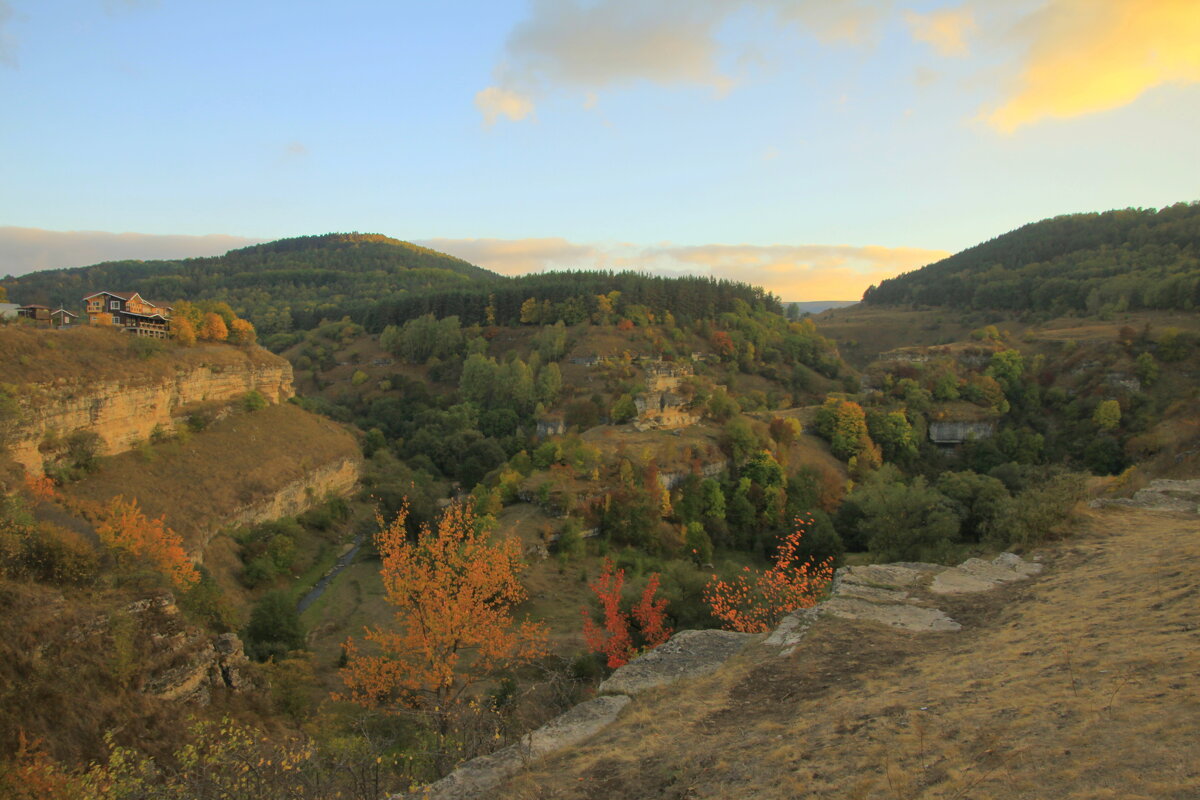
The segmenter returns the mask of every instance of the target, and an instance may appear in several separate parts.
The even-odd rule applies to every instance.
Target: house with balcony
[[[116,327],[134,335],[165,339],[170,337],[170,319],[172,310],[170,306],[149,301],[143,298],[136,292],[119,292],[101,291],[82,298],[90,324]]]

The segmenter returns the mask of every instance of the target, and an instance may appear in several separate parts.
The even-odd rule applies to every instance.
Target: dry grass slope
[[[640,699],[617,722],[586,745],[514,778],[496,796],[516,800],[539,798],[852,798],[888,800],[991,798],[1145,798],[1182,800],[1200,797],[1200,545],[1196,519],[1153,511],[1089,511],[1077,536],[1044,553],[1048,570],[1038,579],[958,601],[947,609],[965,628],[959,633],[915,635],[845,621],[823,620],[789,658],[775,660],[750,652],[709,678]]]
[[[68,332],[11,324],[0,327],[0,382],[20,384],[40,383],[63,378],[85,382],[107,380],[146,380],[173,376],[177,371],[200,365],[227,366],[246,364],[253,366],[274,365],[279,359],[262,348],[212,344],[186,348],[170,343],[133,337],[112,329],[83,326]]]
[[[263,500],[287,484],[304,479],[312,469],[343,459],[360,459],[357,442],[342,426],[287,403],[248,413],[236,413],[183,440],[171,441],[104,460],[100,471],[64,488],[68,496],[101,503],[118,494],[136,498],[148,516],[166,515],[168,524],[183,536],[189,547],[194,547],[217,527],[235,518],[244,507]]]

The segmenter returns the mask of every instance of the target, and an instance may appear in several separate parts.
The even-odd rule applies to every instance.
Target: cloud
[[[306,157],[309,153],[308,147],[303,143],[299,141],[292,141],[286,145],[284,152],[287,157],[297,159]]]
[[[949,255],[946,251],[918,248],[839,245],[714,245],[650,248],[643,254],[661,269],[670,269],[703,274],[761,285],[786,300],[857,300],[867,287],[905,271],[937,261]]]
[[[775,11],[782,20],[795,23],[822,42],[861,44],[873,38],[877,27],[890,9],[891,0],[802,0],[758,0],[758,5]]]
[[[513,275],[544,271],[550,269],[599,268],[609,263],[609,256],[593,246],[576,244],[562,238],[503,239],[426,239],[414,243],[441,251],[502,274]]]
[[[114,15],[126,12],[132,12],[159,6],[159,0],[104,0],[104,7],[107,14]]]
[[[588,5],[571,0],[535,0],[533,16],[518,26],[510,35],[507,46],[510,62],[505,68],[530,83],[548,82],[595,90],[645,80],[663,85],[692,84],[721,87],[729,82],[717,69],[714,28],[728,12],[720,4],[705,0],[604,0]]]
[[[561,238],[535,238],[527,239],[434,239],[417,242],[509,276],[555,269],[630,269],[668,275],[697,274],[761,285],[787,300],[857,300],[868,286],[903,272],[945,258],[948,252],[930,249],[840,245],[733,245],[715,244],[696,246],[613,244],[580,244]]]
[[[17,42],[15,36],[6,31],[6,27],[13,19],[15,15],[9,3],[4,0],[0,0],[0,64],[15,69],[18,65],[17,56]]]
[[[0,226],[0,264],[4,271],[15,276],[42,269],[83,266],[105,261],[134,259],[149,260],[219,255],[229,250],[260,242],[264,240],[216,234],[203,236],[114,233],[94,231],[52,231],[34,228]]]
[[[1005,100],[982,115],[990,126],[1005,133],[1048,118],[1063,119],[1113,109],[1128,104],[1152,88],[1166,84],[1200,83],[1200,2],[1190,0],[1049,0],[1045,7],[1022,22],[1017,30],[1031,38],[1028,54]]]
[[[596,92],[644,83],[667,87],[688,86],[710,88],[719,95],[732,90],[738,81],[723,71],[720,63],[724,54],[718,34],[726,20],[743,9],[763,10],[781,25],[798,26],[825,42],[864,40],[891,0],[645,0],[534,0],[530,17],[515,27],[508,37],[504,59],[496,67],[494,84],[477,94],[474,102],[490,125],[503,116],[516,121],[531,116],[536,99],[559,88],[584,93],[586,107],[594,106]],[[743,55],[733,59],[746,69],[752,60]]]
[[[977,29],[975,18],[968,8],[938,10],[923,15],[910,10],[904,11],[904,18],[914,40],[930,44],[940,55],[948,57],[962,57],[968,55],[967,37]]]
[[[501,117],[506,117],[513,121],[520,121],[531,115],[534,110],[534,105],[531,99],[513,90],[506,89],[496,86],[490,86],[477,93],[475,97],[475,104],[477,108],[484,117],[485,125],[491,126]]]

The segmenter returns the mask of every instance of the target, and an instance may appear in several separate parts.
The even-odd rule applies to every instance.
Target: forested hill
[[[599,295],[611,296],[611,313],[660,317],[667,312],[683,320],[712,318],[721,313],[737,311],[739,301],[753,308],[782,313],[781,303],[763,289],[743,284],[697,277],[667,278],[628,272],[560,272],[508,278],[439,252],[376,234],[331,234],[281,240],[234,250],[222,256],[171,261],[120,261],[70,269],[45,270],[3,282],[13,301],[77,308],[83,295],[100,289],[137,291],[155,302],[221,300],[254,323],[260,334],[269,335],[314,328],[324,320],[352,319],[373,332],[430,313],[438,317],[458,316],[463,324],[579,323],[595,313]]]
[[[179,299],[226,301],[265,332],[311,327],[322,319],[412,292],[463,285],[500,276],[447,254],[377,234],[332,234],[285,239],[230,251],[223,256],[161,261],[117,261],[76,268],[41,271],[4,281],[10,297],[20,302],[77,308],[83,295],[100,289],[137,291],[149,299],[167,302]]]
[[[782,314],[784,310],[779,300],[761,288],[742,283],[695,276],[669,278],[632,272],[571,271],[541,273],[422,292],[415,292],[378,303],[360,320],[368,330],[378,331],[388,324],[397,324],[429,313],[437,317],[457,316],[465,324],[553,324],[560,321],[572,326],[588,320],[595,313],[619,315],[641,324],[653,322],[668,313],[682,321],[712,319],[721,314],[738,311],[741,306]],[[600,302],[601,294],[610,298]]]
[[[945,306],[1052,312],[1154,309],[1192,310],[1200,307],[1200,201],[1156,209],[1130,209],[1062,216],[1027,225],[928,266],[885,281],[863,294],[868,304]]]

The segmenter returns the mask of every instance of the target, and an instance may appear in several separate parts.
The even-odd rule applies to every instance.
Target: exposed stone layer
[[[629,697],[621,695],[610,695],[596,698],[576,706],[514,744],[488,755],[479,757],[465,763],[444,778],[412,794],[416,798],[428,798],[432,800],[463,800],[467,798],[484,797],[502,780],[533,760],[582,742],[612,722],[630,701]]]
[[[617,693],[633,695],[687,678],[699,677],[713,672],[752,641],[763,638],[759,635],[719,630],[687,630],[675,634],[670,640],[619,668],[605,681],[600,684],[598,691],[602,693]]]
[[[249,392],[257,391],[273,404],[284,401],[294,395],[292,366],[284,359],[259,350],[240,358],[230,359],[231,353],[221,353],[227,359],[221,363],[180,364],[172,377],[165,377],[159,372],[140,372],[137,361],[131,361],[124,377],[117,380],[89,380],[87,376],[63,376],[51,382],[28,384],[21,393],[18,418],[6,435],[9,454],[29,472],[42,473],[44,457],[41,448],[48,439],[67,436],[76,431],[88,431],[100,436],[103,456],[129,451],[134,445],[149,438],[158,429],[169,433],[186,420],[189,410],[210,404],[226,404],[240,400]],[[230,347],[234,357],[239,351]]]

